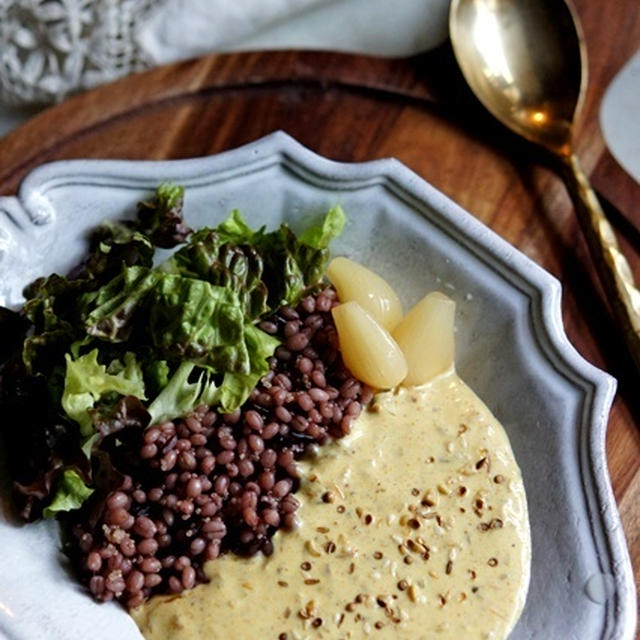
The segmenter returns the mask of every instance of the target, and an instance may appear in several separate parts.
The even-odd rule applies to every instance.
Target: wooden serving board
[[[564,321],[569,338],[583,356],[619,379],[619,389],[610,418],[607,442],[609,466],[632,556],[637,583],[640,577],[640,404],[639,381],[610,316],[564,187],[547,165],[548,159],[501,128],[471,96],[457,69],[448,43],[433,52],[408,59],[390,60],[319,52],[269,52],[212,56],[152,70],[75,97],[45,111],[0,141],[0,194],[14,194],[21,178],[31,169],[46,161],[70,158],[168,159],[208,155],[246,143],[274,130],[281,128],[321,155],[341,161],[363,161],[393,155],[475,215],[562,281]],[[606,150],[598,126],[598,110],[605,87],[640,43],[640,11],[636,0],[574,0],[585,30],[590,66],[590,83],[583,117],[577,131],[577,151],[596,188],[622,212],[613,220],[637,278],[640,282],[640,186],[621,170]]]

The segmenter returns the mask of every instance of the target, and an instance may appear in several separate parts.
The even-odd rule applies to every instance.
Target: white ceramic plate
[[[635,591],[629,559],[606,468],[605,430],[616,381],[583,360],[568,342],[561,325],[560,283],[397,161],[384,160],[361,164],[338,164],[317,156],[283,133],[275,133],[250,145],[212,157],[168,162],[108,161],[66,161],[43,166],[26,177],[16,198],[0,198],[0,304],[19,305],[23,286],[38,275],[68,270],[84,254],[86,232],[104,219],[121,217],[163,180],[186,185],[186,216],[192,227],[214,224],[237,206],[252,224],[276,225],[284,219],[294,227],[338,202],[348,213],[349,224],[333,249],[374,267],[388,279],[409,306],[431,289],[442,289],[457,301],[458,353],[457,368],[505,426],[522,470],[529,503],[533,546],[532,579],[526,607],[511,639],[579,640],[632,638],[636,624]],[[133,621],[116,605],[95,605],[68,574],[55,528],[50,522],[20,528],[4,517],[0,525],[0,629],[9,639],[48,640],[84,638],[129,640],[140,637]]]

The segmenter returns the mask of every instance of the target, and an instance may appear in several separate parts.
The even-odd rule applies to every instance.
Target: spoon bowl
[[[583,37],[577,16],[567,0],[451,0],[449,30],[454,53],[464,77],[477,98],[499,120],[517,134],[549,151],[561,161],[562,174],[573,201],[578,218],[608,300],[636,366],[640,372],[640,296],[627,260],[621,252],[614,233],[573,150],[574,124],[583,104],[587,83],[587,57]]]
[[[557,153],[567,155],[571,152],[572,124],[581,109],[587,84],[586,50],[577,22],[569,6],[562,2],[555,2],[553,12],[548,9],[549,2],[537,0],[457,0],[452,4],[450,31],[455,53],[463,74],[474,93],[487,109],[504,124],[520,135]]]

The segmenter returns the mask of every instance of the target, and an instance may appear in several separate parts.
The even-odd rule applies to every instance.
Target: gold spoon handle
[[[633,274],[627,260],[621,252],[612,227],[606,217],[584,171],[575,154],[571,154],[562,158],[566,169],[564,177],[575,207],[581,227],[586,239],[600,279],[616,319],[623,332],[624,339],[637,368],[640,370],[640,292],[635,284]]]

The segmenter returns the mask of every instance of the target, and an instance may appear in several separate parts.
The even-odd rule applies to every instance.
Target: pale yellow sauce
[[[245,560],[229,554],[205,566],[210,582],[178,597],[157,597],[132,614],[148,640],[305,639],[379,638],[399,640],[485,638],[495,640],[507,637],[522,610],[529,580],[530,540],[525,495],[521,477],[505,432],[486,407],[453,372],[439,378],[425,387],[378,395],[372,410],[363,413],[349,437],[323,448],[317,459],[303,463],[299,530],[274,535],[274,554],[268,558],[261,555]]]

